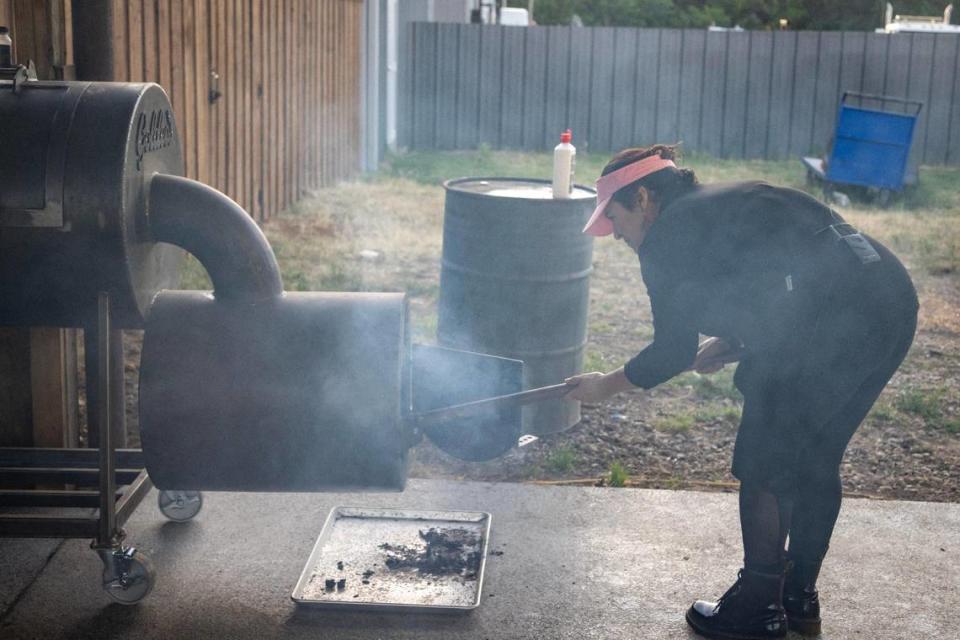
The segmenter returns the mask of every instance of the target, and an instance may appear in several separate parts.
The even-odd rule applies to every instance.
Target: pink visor
[[[657,155],[653,155],[634,162],[599,178],[596,183],[597,197],[598,203],[591,217],[583,229],[583,233],[595,236],[604,236],[613,233],[614,229],[612,221],[605,215],[605,211],[611,199],[618,190],[648,175],[665,168],[676,166],[673,161],[664,159]]]

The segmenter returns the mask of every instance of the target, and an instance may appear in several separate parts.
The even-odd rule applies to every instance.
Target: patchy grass
[[[723,399],[738,403],[742,403],[742,396],[733,383],[734,366],[727,366],[717,373],[704,375],[693,372],[686,372],[670,380],[668,384],[674,387],[690,389],[694,397],[701,400],[708,401]]]
[[[676,433],[689,431],[694,425],[696,421],[695,416],[691,413],[678,412],[658,417],[653,421],[652,427],[658,431],[669,433]]]
[[[603,355],[597,351],[593,350],[587,350],[585,354],[582,368],[582,372],[586,373],[595,372],[602,372],[606,373],[609,365]]]
[[[896,409],[906,414],[918,417],[922,419],[926,427],[933,429],[945,431],[952,434],[960,433],[960,417],[949,415],[947,409],[949,389],[943,387],[931,389],[908,388],[897,395],[894,402]]]
[[[611,464],[609,471],[608,482],[608,486],[615,487],[625,487],[629,478],[628,474],[624,466],[618,461]]]
[[[544,466],[549,471],[562,474],[571,472],[576,467],[577,458],[575,450],[570,445],[563,445],[554,448],[547,454],[544,460]]]
[[[917,389],[909,389],[900,393],[895,402],[896,408],[905,413],[918,416],[928,423],[939,420],[942,415],[941,404],[943,392],[937,391],[930,392]]]
[[[895,420],[898,414],[895,407],[887,401],[878,401],[873,407],[868,415],[868,420],[874,420],[887,423]]]
[[[738,423],[741,415],[741,411],[738,406],[727,404],[721,404],[711,403],[695,410],[694,414],[694,418],[697,423],[712,423],[718,421],[734,424]]]

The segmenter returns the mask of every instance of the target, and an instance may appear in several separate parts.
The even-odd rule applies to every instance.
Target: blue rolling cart
[[[893,97],[850,92],[845,92],[842,97],[833,138],[827,155],[823,158],[803,157],[802,161],[807,170],[808,183],[822,183],[826,197],[840,186],[851,185],[863,188],[882,206],[886,206],[893,194],[901,191],[904,186],[917,182],[916,170],[910,170],[908,163],[917,119],[923,106],[923,102]]]

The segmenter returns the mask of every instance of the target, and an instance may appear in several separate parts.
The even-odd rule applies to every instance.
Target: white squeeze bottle
[[[552,188],[554,198],[569,199],[573,191],[576,149],[571,143],[572,135],[571,130],[568,129],[560,135],[560,142],[554,150]]]

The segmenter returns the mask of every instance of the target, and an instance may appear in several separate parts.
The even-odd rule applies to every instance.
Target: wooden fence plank
[[[859,32],[842,32],[842,39],[841,62],[840,68],[838,106],[844,92],[851,91],[858,92],[862,91],[864,72],[865,56],[867,44],[867,34]],[[835,106],[834,113],[834,118],[836,117],[837,109]]]
[[[461,25],[457,27],[460,44],[457,54],[457,84],[456,92],[457,112],[456,143],[458,148],[472,149],[477,145],[477,136],[475,126],[478,116],[478,82],[479,76],[477,67],[479,55],[479,29],[469,29]],[[436,39],[426,40],[418,38],[416,46],[425,48],[429,53],[429,60],[437,61]],[[428,114],[422,114],[419,110],[417,114],[423,126],[433,125],[433,121]]]
[[[724,88],[723,120],[721,124],[721,157],[744,157],[745,125],[750,74],[756,71],[750,66],[751,58],[751,41],[749,32],[740,33],[734,32],[727,35],[727,70]]]
[[[480,85],[479,90],[480,100],[479,123],[479,143],[495,147],[499,145],[502,113],[500,100],[502,95],[501,82],[504,73],[503,46],[503,31],[512,27],[492,26],[482,30]],[[455,77],[445,80],[446,94],[456,95],[449,90],[456,87]],[[455,36],[457,32],[449,32]]]
[[[611,129],[611,145],[618,147],[630,146],[629,136],[632,134],[635,111],[634,99],[637,94],[637,82],[646,82],[646,78],[638,80],[636,71],[637,29],[617,29],[615,46],[612,59],[603,63],[612,66],[611,115],[609,119],[609,125]],[[554,56],[558,60],[564,60],[559,56]]]
[[[156,55],[157,61],[156,80],[164,89],[169,94],[171,90],[172,66],[171,62],[170,39],[170,0],[157,0],[157,9],[156,26],[157,31],[156,46]]]
[[[657,79],[657,113],[655,127],[655,136],[658,141],[668,143],[675,143],[678,139],[678,120],[677,109],[681,100],[680,91],[680,86],[682,55],[682,31],[674,29],[666,29],[662,31],[660,42],[660,52]]]
[[[744,129],[743,156],[751,159],[764,157],[769,123],[771,92],[773,61],[773,32],[750,32],[750,50],[749,67],[751,72],[748,79],[747,108],[744,117]]]
[[[953,99],[952,91],[958,74],[957,65],[958,47],[960,47],[960,39],[952,34],[937,34],[935,38],[932,71],[932,85],[929,103],[926,107],[928,124],[926,134],[924,163],[941,164],[946,163],[949,139],[951,106],[958,108]]]
[[[264,95],[263,76],[270,71],[264,64],[251,64],[251,72],[253,76],[252,94],[253,108],[253,125],[251,133],[253,141],[252,170],[253,196],[253,214],[258,221],[266,221],[268,216],[266,208],[266,196],[264,186]],[[252,18],[253,32],[251,40],[252,60],[260,61],[268,59],[264,49],[263,8],[263,0],[252,0]],[[315,58],[308,57],[304,68],[313,68]]]
[[[436,130],[436,147],[440,149],[455,149],[459,111],[457,101],[457,68],[458,60],[457,56],[445,55],[437,58],[436,71],[436,81],[437,116],[434,123]],[[437,29],[438,45],[442,51],[457,51],[456,44],[458,37],[456,24],[438,24]]]
[[[14,22],[13,17],[13,13],[12,0],[0,0],[0,26],[7,26],[11,31],[11,35],[16,35],[13,31],[13,26]]]
[[[510,62],[504,66],[504,76],[502,82],[501,110],[502,115],[499,146],[506,148],[516,149],[522,146],[523,127],[521,118],[523,109],[523,79],[522,66],[517,62],[523,59],[525,46],[524,39],[526,29],[514,28],[505,28],[503,32],[503,60]],[[469,28],[462,26],[458,26],[458,32]]]
[[[701,149],[718,157],[722,152],[722,129],[724,118],[728,33],[708,32],[704,60],[704,72],[702,118],[699,136]]]
[[[816,77],[820,61],[820,32],[799,32],[794,62],[794,78],[793,95],[789,134],[788,155],[793,158],[809,151],[813,127],[814,109],[814,93]]]
[[[128,62],[129,50],[127,42],[128,29],[126,27],[127,23],[126,12],[128,3],[124,0],[113,0],[112,7],[114,23],[112,49],[114,61],[114,78],[117,80],[124,80],[128,78]]]
[[[216,17],[214,22],[216,26],[216,42],[215,46],[216,64],[216,69],[218,76],[218,90],[221,95],[215,103],[217,141],[215,149],[217,156],[217,186],[228,194],[227,185],[229,170],[229,153],[227,139],[227,130],[228,120],[224,95],[227,65],[226,0],[211,0],[215,3],[216,11]]]
[[[397,104],[396,125],[397,145],[401,148],[412,148],[412,137],[414,108],[413,104],[414,92],[413,72],[419,60],[418,54],[415,50],[414,35],[417,28],[417,23],[412,22],[398,25],[397,44],[398,67],[397,72]]]
[[[237,139],[238,115],[237,103],[238,99],[237,48],[238,48],[236,23],[237,17],[236,0],[224,0],[224,26],[226,45],[225,65],[221,80],[225,118],[224,129],[224,135],[226,142],[226,153],[225,157],[228,194],[236,201],[239,197],[239,147]]]
[[[185,172],[187,176],[194,179],[198,179],[197,151],[200,141],[198,135],[196,97],[196,78],[195,73],[196,61],[194,37],[195,25],[194,7],[192,1],[187,0],[183,4],[182,42],[184,61],[184,97],[185,95],[183,136],[185,155]]]
[[[636,57],[633,104],[633,124],[631,145],[636,146],[646,146],[656,142],[657,80],[659,61],[660,30],[644,30],[639,32],[636,41]]]
[[[127,3],[126,11],[128,36],[127,41],[127,52],[128,58],[127,79],[131,82],[142,82],[144,78],[144,67],[143,60],[144,56],[143,21],[143,6],[141,0],[134,0]]]
[[[889,42],[882,94],[902,98],[906,96],[910,66],[910,62],[915,34],[905,33],[888,34]]]
[[[142,14],[143,26],[143,47],[144,53],[143,60],[144,64],[143,75],[145,81],[157,82],[159,77],[159,54],[157,46],[157,22],[158,0],[143,0]]]
[[[678,138],[688,150],[697,149],[699,145],[699,138],[702,102],[703,68],[702,64],[706,43],[706,30],[684,30],[680,74],[680,92],[682,97],[679,103],[678,116]]]
[[[211,141],[210,132],[210,106],[207,98],[208,72],[210,65],[208,54],[207,31],[207,25],[209,17],[207,13],[207,0],[194,0],[194,31],[193,35],[195,62],[193,66],[194,84],[194,94],[196,102],[196,145],[197,180],[209,184],[211,180],[210,161],[211,163],[210,150]]]
[[[439,25],[417,23],[413,26],[412,45],[416,54],[415,63],[411,71],[414,101],[412,106],[411,148],[428,148],[433,145],[434,123],[432,108],[433,93],[435,89],[435,70],[437,63],[435,41]],[[463,79],[458,62],[458,79],[461,83]],[[464,47],[461,42],[461,52]]]
[[[328,68],[325,72],[323,79],[323,98],[321,102],[324,109],[324,118],[325,126],[323,142],[323,153],[326,158],[332,158],[331,149],[332,133],[334,125],[329,106],[332,102],[331,86],[332,68]],[[325,5],[325,26],[324,33],[325,59],[332,59],[333,43],[332,39],[333,33],[333,20],[330,5]],[[333,179],[333,168],[332,163],[328,162],[324,164],[324,184],[329,185]],[[408,119],[407,145],[412,145],[412,119]],[[408,35],[407,41],[411,51],[413,51],[413,35],[412,30]],[[413,91],[408,92],[412,100]]]
[[[774,32],[773,61],[771,95],[769,107],[767,149],[765,156],[770,159],[784,159],[788,152],[790,123],[792,115],[794,61],[797,43],[797,32]]]
[[[918,33],[913,35],[910,60],[907,69],[908,74],[905,95],[908,99],[919,101],[923,103],[915,128],[911,154],[916,165],[925,157],[929,116],[931,104],[930,100],[932,88],[932,73],[934,69],[934,51],[935,35],[928,33]]]
[[[570,44],[569,63],[569,70],[567,116],[568,126],[572,129],[573,143],[580,151],[589,151],[588,129],[590,100],[592,37],[592,30],[571,27],[569,37]],[[503,102],[506,102],[509,90],[505,82]]]
[[[615,48],[616,29],[611,27],[595,27],[592,45],[592,57],[588,128],[586,132],[588,145],[594,151],[609,151],[611,147],[610,132],[610,119],[612,111],[613,85],[613,68],[610,64]]]
[[[954,80],[952,86],[950,102],[951,106],[951,113],[946,134],[948,142],[948,147],[946,155],[946,162],[952,164],[960,164],[960,101],[960,69],[960,45],[958,45],[954,60]]]
[[[869,61],[864,65],[862,83],[862,92],[879,95],[885,92],[885,78],[887,71],[887,63],[892,36],[887,34],[866,33],[865,61]]]
[[[545,85],[544,147],[548,149],[559,142],[560,133],[570,127],[568,113],[569,97],[569,57],[571,49],[570,40],[570,28],[565,26],[554,26],[547,28],[547,51]]]
[[[182,39],[183,26],[182,3],[177,1],[172,1],[170,5],[170,49],[172,70],[171,77],[171,100],[175,115],[176,124],[181,136],[181,144],[186,156],[186,144],[184,136],[184,131],[188,125],[185,115],[184,66]]]
[[[546,77],[547,38],[545,29],[525,30],[526,53],[523,66],[524,80],[524,104],[521,116],[523,124],[523,149],[539,150],[545,147]]]
[[[822,32],[820,40],[819,68],[815,81],[811,140],[806,149],[799,152],[821,155],[826,151],[833,134],[839,100],[840,73],[842,60],[843,42],[843,34],[839,32]]]

